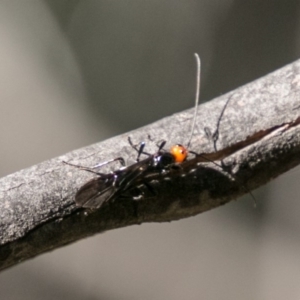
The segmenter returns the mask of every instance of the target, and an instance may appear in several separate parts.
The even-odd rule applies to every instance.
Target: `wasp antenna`
[[[191,135],[189,140],[187,144],[187,149],[190,146],[193,135],[196,122],[197,113],[199,104],[200,94],[200,81],[201,65],[201,61],[199,56],[196,52],[194,55],[195,55],[197,65],[197,69],[196,86],[196,91],[195,102],[195,106],[193,120],[191,131]]]

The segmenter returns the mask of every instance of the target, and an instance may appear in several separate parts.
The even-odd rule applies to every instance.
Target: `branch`
[[[300,159],[300,60],[267,76],[200,106],[196,126],[196,131],[192,140],[191,150],[202,154],[191,158],[182,164],[182,168],[171,172],[171,180],[163,180],[155,177],[151,182],[156,195],[147,195],[141,200],[120,199],[104,205],[98,210],[90,212],[76,207],[74,201],[75,192],[86,182],[94,176],[89,173],[63,164],[62,160],[85,166],[91,166],[109,159],[122,156],[130,166],[136,160],[136,153],[128,143],[128,135],[137,143],[146,141],[146,151],[154,154],[157,150],[156,143],[147,140],[148,134],[157,141],[163,139],[168,141],[168,146],[177,143],[186,143],[189,136],[193,109],[171,116],[139,129],[75,151],[0,179],[0,268],[4,269],[19,262],[94,234],[116,228],[147,222],[161,222],[175,220],[195,215],[226,203],[262,185],[298,164]],[[204,132],[204,127],[214,134],[214,143]],[[227,102],[226,108],[222,115],[222,110]],[[109,167],[119,168],[117,164]],[[110,172],[107,167],[103,172]]]

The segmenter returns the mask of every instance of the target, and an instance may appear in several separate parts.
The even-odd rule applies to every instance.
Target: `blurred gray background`
[[[226,0],[145,1],[57,0],[1,0],[0,5],[0,141],[0,175],[3,176],[67,152],[136,128],[171,114],[193,106],[195,75],[194,51],[200,53],[202,60],[202,79],[201,100],[206,101],[262,76],[297,59],[300,48],[299,1],[270,0],[260,1]],[[186,300],[201,299],[300,299],[300,221],[299,171],[293,170],[255,193],[259,206],[255,210],[249,197],[192,218],[166,224],[147,224],[111,231],[79,242],[23,263],[0,274],[0,299],[108,299],[158,299]]]

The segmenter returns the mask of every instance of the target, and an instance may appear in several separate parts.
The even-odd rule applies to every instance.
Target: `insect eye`
[[[188,153],[188,150],[183,146],[179,144],[178,144],[171,147],[170,152],[173,156],[175,160],[175,162],[179,163],[183,162],[186,158]]]

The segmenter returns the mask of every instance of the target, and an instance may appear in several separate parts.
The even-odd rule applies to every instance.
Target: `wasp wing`
[[[114,173],[106,174],[98,173],[99,177],[93,179],[89,181],[80,188],[76,195],[75,200],[76,203],[79,207],[96,209],[101,207],[103,203],[116,198],[123,195],[127,191],[135,187],[135,184],[141,180],[148,169],[149,165],[152,161],[152,156],[144,160],[136,163],[130,166],[125,169],[115,171]]]
[[[113,198],[116,190],[113,184],[115,178],[105,178],[99,177],[93,179],[89,181],[80,188],[77,193],[75,199],[76,205],[80,207],[96,209],[101,207],[103,203]]]

